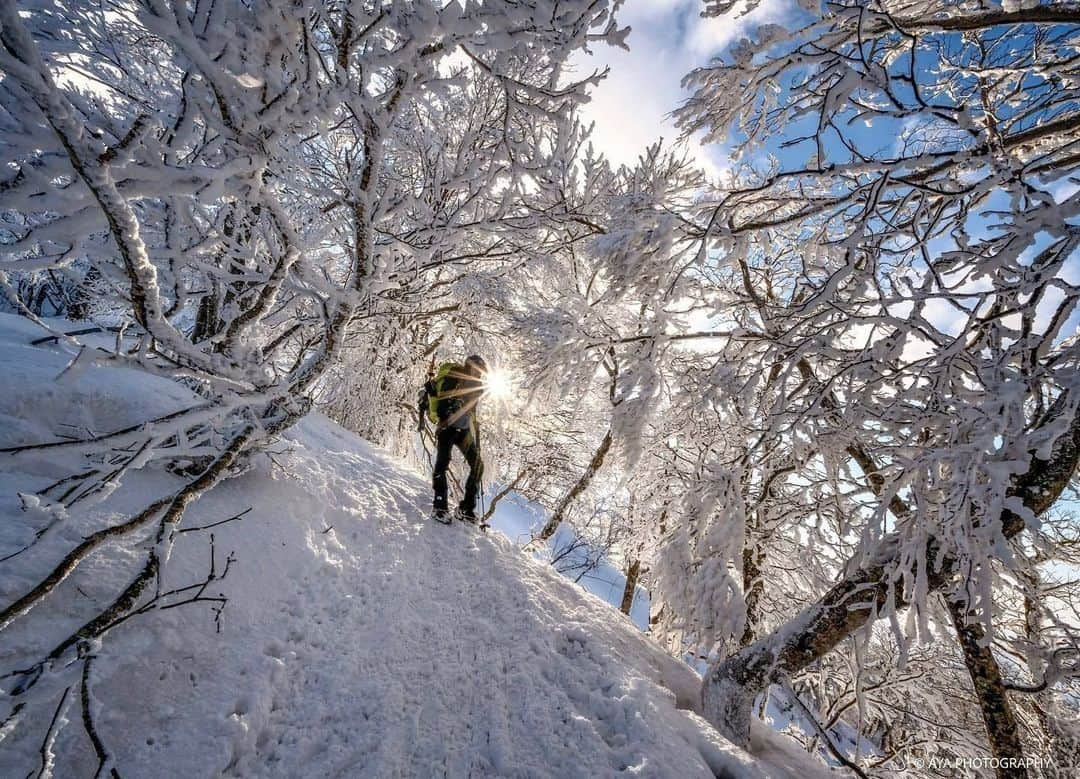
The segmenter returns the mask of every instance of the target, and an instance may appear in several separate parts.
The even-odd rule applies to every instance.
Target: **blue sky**
[[[591,56],[579,56],[575,62],[579,75],[608,65],[612,70],[594,94],[592,102],[585,107],[584,116],[595,123],[594,141],[614,163],[632,163],[646,146],[662,136],[667,140],[675,140],[679,134],[668,115],[686,96],[680,85],[682,78],[693,68],[706,64],[731,42],[765,21],[776,21],[785,0],[763,0],[757,10],[742,19],[721,18],[703,19],[700,15],[702,0],[629,0],[619,15],[619,25],[633,28],[628,38],[630,52],[606,46],[597,46]],[[725,149],[714,146],[704,148],[692,141],[690,151],[713,177],[728,167]]]
[[[607,79],[593,92],[593,99],[583,110],[584,118],[595,123],[594,143],[612,162],[632,164],[647,145],[662,137],[671,142],[680,136],[669,114],[688,96],[679,83],[693,68],[705,65],[739,37],[752,36],[758,24],[783,22],[800,13],[790,0],[762,0],[752,13],[737,19],[730,16],[706,19],[701,17],[702,0],[629,0],[619,14],[619,24],[633,28],[627,40],[630,51],[607,46],[597,46],[591,55],[578,55],[574,63],[578,76],[606,66],[611,69]],[[730,167],[726,149],[719,145],[704,146],[690,138],[689,149],[705,171],[714,178]],[[774,147],[769,150],[786,162],[805,159],[809,146],[781,150]],[[1065,332],[1072,334],[1080,322],[1080,309],[1071,318]],[[864,134],[867,142],[884,135],[881,125]],[[1077,259],[1072,260],[1066,275],[1074,282]],[[950,308],[940,313],[947,318],[955,318],[958,314]],[[1073,186],[1062,188],[1062,197],[1072,193]],[[948,321],[937,322],[947,331],[951,330]],[[900,132],[891,127],[885,136]]]

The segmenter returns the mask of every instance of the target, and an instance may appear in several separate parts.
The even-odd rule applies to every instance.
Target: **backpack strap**
[[[463,375],[463,367],[453,362],[445,362],[440,365],[435,375],[425,386],[428,399],[427,414],[432,423],[438,424],[439,420],[439,404],[448,398],[444,393],[444,386],[448,377],[455,379]]]

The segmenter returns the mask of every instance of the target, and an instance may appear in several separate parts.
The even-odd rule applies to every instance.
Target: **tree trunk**
[[[1009,759],[1008,768],[998,767],[996,771],[999,778],[1012,777],[1026,779],[1027,772],[1023,765],[1023,752],[1015,717],[1006,693],[1000,668],[989,646],[985,644],[985,631],[982,625],[976,622],[968,623],[965,607],[953,597],[946,597],[945,601],[956,632],[981,710],[992,755],[1000,759]]]
[[[635,559],[629,562],[626,572],[626,580],[620,606],[620,611],[626,615],[630,614],[634,599],[634,597],[640,574],[641,566],[640,560]]]
[[[756,545],[753,537],[748,537],[742,553],[743,563],[743,585],[745,612],[745,622],[744,629],[740,642],[740,647],[745,647],[751,644],[755,639],[760,620],[760,601],[764,591],[764,580],[762,576],[762,568],[766,556],[764,550]]]
[[[195,323],[191,338],[193,343],[200,343],[214,335],[219,330],[218,304],[216,288],[216,283],[211,283],[211,288],[200,300],[196,315]]]
[[[612,432],[609,427],[588,466],[582,475],[559,503],[549,520],[534,540],[541,542],[550,539],[554,534],[563,520],[566,512],[576,498],[586,490],[595,474],[603,464],[612,442]]]
[[[815,602],[777,630],[714,665],[705,676],[702,689],[702,713],[727,739],[744,746],[748,744],[752,702],[758,693],[772,681],[797,672],[831,651],[837,644],[886,609],[907,606],[898,583],[885,578],[898,552],[899,538],[895,533],[879,543],[874,563],[847,575]],[[1056,500],[1076,470],[1080,448],[1080,413],[1074,414],[1069,429],[1056,440],[1049,460],[1042,460],[1033,454],[1028,471],[1016,479],[1008,495],[1019,499],[1036,516],[1046,511]],[[928,591],[942,590],[953,578],[956,568],[955,560],[941,556],[940,545],[931,539],[926,550]],[[1001,516],[1001,533],[1009,539],[1024,530],[1025,519],[1008,509]],[[1066,405],[1067,393],[1061,393],[1044,425],[1059,425]]]

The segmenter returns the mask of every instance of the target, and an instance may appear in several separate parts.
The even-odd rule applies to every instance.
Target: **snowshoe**
[[[482,531],[486,531],[488,527],[487,523],[482,521],[474,512],[468,511],[458,508],[455,514],[455,518],[462,522],[470,524],[477,527]]]
[[[430,517],[435,521],[447,525],[451,524],[452,518],[450,512],[446,509],[434,509]]]

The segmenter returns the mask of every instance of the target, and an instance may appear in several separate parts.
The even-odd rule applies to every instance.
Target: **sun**
[[[509,375],[504,371],[497,369],[492,369],[486,372],[484,379],[484,383],[485,393],[494,400],[503,400],[509,398],[512,392],[513,384]]]

